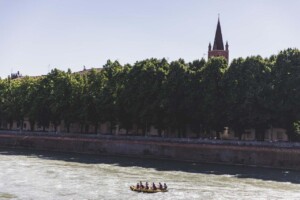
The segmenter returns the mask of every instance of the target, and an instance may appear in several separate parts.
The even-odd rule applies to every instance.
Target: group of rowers
[[[163,186],[159,181],[159,186],[157,187],[153,181],[151,189],[148,184],[148,182],[145,183],[145,187],[141,181],[139,182],[141,183],[137,183],[136,188],[137,189],[144,189],[148,190],[150,189],[155,190],[159,189],[160,190],[167,190],[167,186],[165,182]]]

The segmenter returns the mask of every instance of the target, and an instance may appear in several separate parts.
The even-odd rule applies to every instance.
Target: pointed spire
[[[213,48],[213,50],[224,50],[224,48],[222,36],[221,27],[219,17],[218,15],[218,22],[216,31],[214,43]]]

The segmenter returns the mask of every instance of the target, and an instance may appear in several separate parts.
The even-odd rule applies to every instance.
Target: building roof
[[[84,69],[81,71],[73,72],[73,74],[78,74],[82,75],[90,72],[93,70],[94,70],[98,72],[102,70],[104,68],[94,68],[86,69],[84,65]]]
[[[214,43],[213,48],[213,50],[224,50],[224,47],[223,42],[221,28],[220,21],[218,18],[218,22],[216,31]]]

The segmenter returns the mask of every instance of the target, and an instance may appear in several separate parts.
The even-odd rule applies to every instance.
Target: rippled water
[[[0,149],[0,199],[17,199],[24,200],[31,199],[42,200],[99,199],[156,199],[258,199],[300,199],[300,172],[271,169],[205,164],[155,160],[139,159],[120,157],[96,156],[88,155],[55,153],[39,151]],[[165,193],[146,194],[133,192],[129,190],[129,186],[141,180],[152,182],[166,182],[169,187],[169,192]]]

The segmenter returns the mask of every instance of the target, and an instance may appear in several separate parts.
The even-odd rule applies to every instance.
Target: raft
[[[165,192],[169,191],[166,189],[162,189],[162,190],[157,188],[156,190],[155,188],[155,190],[151,188],[147,189],[143,188],[144,189],[139,188],[141,189],[137,189],[136,186],[130,186],[130,189],[133,191],[137,192],[150,193]]]

